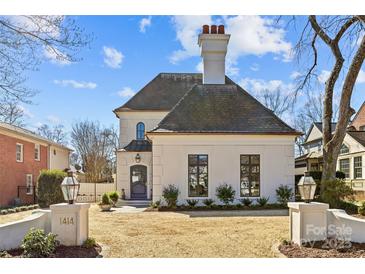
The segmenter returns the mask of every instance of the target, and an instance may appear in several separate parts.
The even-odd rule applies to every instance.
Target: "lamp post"
[[[73,172],[72,171],[68,171],[67,173],[67,177],[64,178],[61,184],[61,188],[63,193],[64,198],[69,204],[73,204],[77,197],[79,191],[80,185],[76,178],[73,176]]]
[[[301,177],[299,182],[298,185],[299,192],[301,196],[301,197],[306,203],[310,203],[310,201],[314,199],[315,192],[316,188],[316,184],[314,180],[309,174],[309,172],[305,172],[304,174],[305,175]]]
[[[51,232],[57,236],[57,240],[63,245],[68,246],[81,246],[89,236],[89,213],[90,203],[76,203],[77,196],[80,188],[80,184],[74,176],[72,171],[68,170],[67,175],[61,183],[61,187],[64,198],[68,203],[50,204],[51,216]]]

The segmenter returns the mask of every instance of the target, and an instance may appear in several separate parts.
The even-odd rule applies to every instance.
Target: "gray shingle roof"
[[[151,81],[122,106],[114,110],[115,113],[119,111],[128,110],[162,110],[167,111],[171,110],[193,85],[202,83],[202,74],[198,73],[160,73]]]
[[[126,151],[137,152],[148,151],[152,151],[152,143],[148,140],[132,140],[128,145],[124,147],[125,152]]]
[[[224,133],[277,134],[291,134],[298,135],[300,134],[282,121],[270,110],[265,107],[239,86],[230,81],[229,84],[222,85],[200,84],[194,85],[152,132],[213,133]]]
[[[347,131],[348,134],[363,146],[365,147],[365,131]]]
[[[318,129],[322,132],[323,129],[322,126],[323,125],[322,122],[316,122],[314,123]],[[332,132],[335,131],[337,124],[336,122],[332,122],[331,125]]]

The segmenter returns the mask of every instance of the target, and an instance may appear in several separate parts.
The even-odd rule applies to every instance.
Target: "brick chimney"
[[[209,27],[208,25],[203,25],[202,32],[199,36],[198,43],[201,49],[201,55],[203,59],[203,84],[225,84],[225,58],[227,51],[227,47],[230,36],[231,35],[225,34],[224,26],[222,25],[217,26],[213,25]]]

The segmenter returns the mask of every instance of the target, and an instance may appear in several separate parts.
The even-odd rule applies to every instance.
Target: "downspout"
[[[50,166],[51,149],[51,145],[48,145],[48,152],[47,163],[47,167],[49,171],[51,167]]]

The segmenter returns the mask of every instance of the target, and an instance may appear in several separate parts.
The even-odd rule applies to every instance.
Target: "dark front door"
[[[135,165],[130,167],[130,174],[131,194],[131,199],[147,199],[147,167],[142,165]]]

